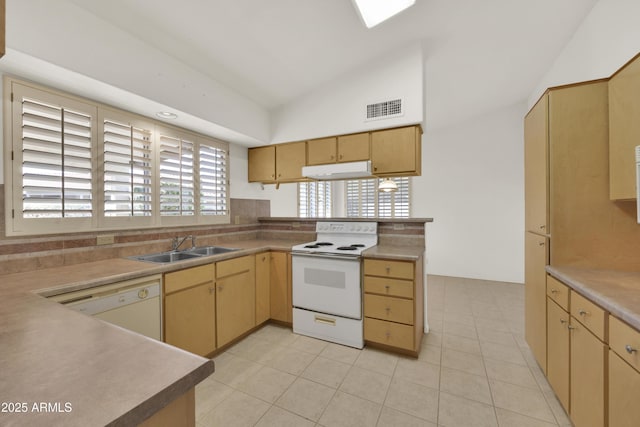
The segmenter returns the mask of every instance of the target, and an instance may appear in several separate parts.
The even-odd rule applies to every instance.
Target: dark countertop
[[[615,316],[640,331],[640,272],[628,272],[604,270],[598,270],[570,267],[547,266],[547,271],[553,276],[561,281],[580,294],[591,300]]]
[[[126,259],[114,259],[0,276],[0,402],[26,402],[30,410],[35,402],[59,403],[63,411],[67,402],[72,405],[69,413],[0,413],[0,425],[48,425],[81,426],[114,424],[121,425],[136,425],[189,390],[212,373],[214,369],[213,361],[73,311],[40,296],[48,296],[217,261],[267,250],[290,250],[295,241],[238,241],[232,245],[242,249],[232,253],[161,265]]]

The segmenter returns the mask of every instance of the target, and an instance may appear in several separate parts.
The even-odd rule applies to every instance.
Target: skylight
[[[352,0],[367,28],[371,28],[392,17],[415,4],[415,0]]]

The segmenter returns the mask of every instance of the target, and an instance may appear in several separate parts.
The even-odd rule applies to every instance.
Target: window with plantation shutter
[[[199,144],[199,198],[200,214],[207,216],[223,216],[228,215],[227,197],[228,199],[227,186],[228,177],[227,174],[227,151],[226,147],[211,145],[201,141]]]
[[[410,211],[410,181],[409,177],[391,178],[396,184],[398,188],[397,192],[390,193],[378,192],[378,186],[382,179],[376,179],[352,180],[345,181],[346,205],[346,215],[349,217],[370,217],[393,218],[409,217]]]
[[[153,212],[153,168],[152,133],[149,126],[141,127],[130,123],[125,120],[118,120],[111,118],[101,118],[103,142],[103,204],[105,217],[151,217]]]
[[[165,216],[195,216],[194,154],[195,143],[187,139],[160,134],[159,143],[160,215]]]
[[[298,217],[332,217],[332,201],[331,182],[325,181],[316,181],[314,182],[302,182],[298,184]]]

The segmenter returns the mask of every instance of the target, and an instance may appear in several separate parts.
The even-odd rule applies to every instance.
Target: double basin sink
[[[158,263],[171,263],[179,261],[221,254],[239,250],[238,249],[215,246],[205,246],[203,247],[199,247],[178,251],[170,251],[158,253],[141,255],[129,257],[130,259]]]

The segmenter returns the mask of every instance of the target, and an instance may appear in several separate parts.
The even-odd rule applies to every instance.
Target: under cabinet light
[[[367,28],[371,28],[412,6],[415,2],[415,0],[353,0],[353,2]]]

